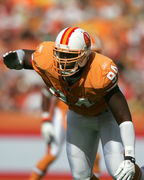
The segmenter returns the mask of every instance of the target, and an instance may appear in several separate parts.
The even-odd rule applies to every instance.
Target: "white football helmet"
[[[79,71],[80,68],[78,67],[84,67],[87,62],[87,61],[89,58],[91,44],[91,40],[89,35],[87,32],[80,28],[76,27],[69,27],[64,29],[58,34],[58,35],[55,41],[54,54],[54,67],[57,73],[61,76],[70,76],[74,74]]]
[[[90,35],[91,41],[91,50],[95,52],[102,53],[103,51],[102,43],[100,37],[97,35]]]

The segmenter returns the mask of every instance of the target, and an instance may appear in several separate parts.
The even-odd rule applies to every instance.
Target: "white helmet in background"
[[[67,28],[66,28],[59,33],[55,41],[54,54],[54,66],[57,73],[61,76],[70,76],[74,74],[79,71],[80,68],[78,67],[84,67],[89,57],[91,45],[91,41],[90,37],[88,33],[82,29],[77,27],[69,27]]]
[[[91,50],[98,53],[102,53],[103,51],[102,43],[100,37],[97,35],[90,35],[91,41]]]

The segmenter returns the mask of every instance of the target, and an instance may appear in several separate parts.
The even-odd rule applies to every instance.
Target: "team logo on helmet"
[[[85,32],[83,33],[85,42],[88,49],[91,45],[91,42],[90,37],[87,32]]]

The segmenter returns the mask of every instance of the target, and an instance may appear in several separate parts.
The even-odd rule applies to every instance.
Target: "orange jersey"
[[[46,84],[49,90],[52,94],[56,96],[67,104],[68,104],[69,108],[70,109],[80,114],[91,116],[95,116],[99,114],[107,108],[107,105],[105,101],[104,96],[114,87],[115,87],[118,81],[118,71],[116,66],[113,61],[109,58],[97,53],[93,53],[91,54],[87,64],[84,68],[81,77],[78,81],[68,88],[64,80],[60,77],[59,77],[54,69],[53,60],[54,56],[53,55],[53,50],[54,42],[42,42],[38,47],[33,55],[32,59],[32,63],[33,67],[40,75]]]

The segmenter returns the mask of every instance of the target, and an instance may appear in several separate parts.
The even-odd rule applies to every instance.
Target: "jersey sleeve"
[[[103,87],[105,93],[109,92],[111,90],[117,85],[118,81],[118,69],[114,62],[111,60],[102,71]]]
[[[45,72],[45,68],[46,69],[49,67],[49,63],[48,62],[50,61],[46,61],[47,59],[48,54],[50,58],[51,56],[52,58],[52,48],[53,42],[43,42],[41,43],[40,43],[36,49],[36,50],[32,55],[32,60],[31,58],[32,65],[34,69],[42,78],[48,87],[51,85],[51,84],[49,80],[46,76],[44,72]]]
[[[40,68],[44,70],[48,68],[49,68],[50,65],[52,61],[53,55],[53,48],[54,42],[48,41],[40,43],[36,49],[36,50],[33,54],[32,62],[35,62],[33,63],[32,64],[35,69],[35,65]]]

